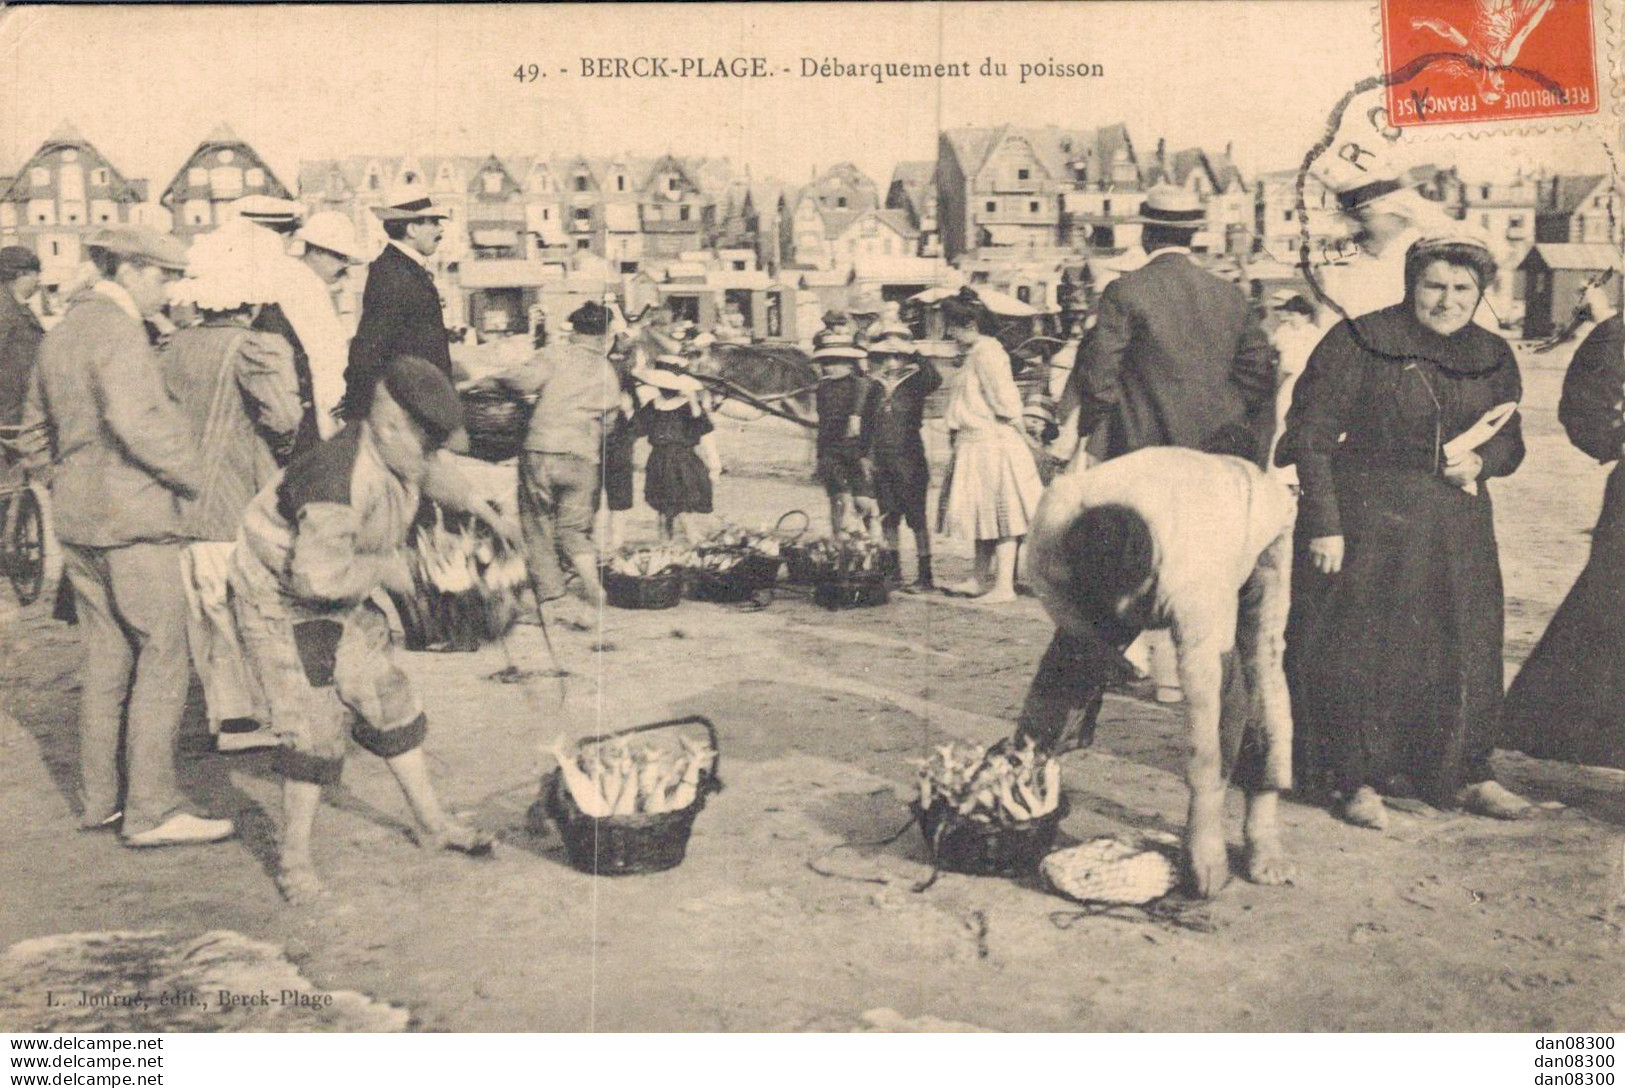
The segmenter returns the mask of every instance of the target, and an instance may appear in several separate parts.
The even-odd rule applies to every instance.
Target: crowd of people
[[[1612,476],[1590,563],[1502,706],[1503,595],[1488,483],[1522,462],[1519,366],[1507,342],[1475,321],[1498,268],[1482,241],[1424,221],[1414,194],[1394,179],[1339,195],[1366,248],[1313,293],[1278,293],[1269,336],[1246,296],[1193,258],[1204,207],[1185,190],[1153,188],[1140,211],[1143,257],[1101,291],[1060,399],[1021,394],[986,310],[957,297],[942,304],[945,329],[963,356],[945,391],[950,459],[932,529],[924,419],[945,376],[893,313],[830,314],[814,343],[817,476],[829,496],[831,532],[864,532],[896,553],[905,523],[913,536],[917,591],[935,590],[932,531],[975,543],[973,576],[946,589],[990,605],[1015,600],[1022,570],[1058,626],[1027,695],[1017,732],[1056,752],[1089,743],[1104,693],[1150,632],[1159,689],[1183,698],[1193,735],[1187,851],[1197,890],[1215,891],[1227,870],[1218,816],[1231,777],[1248,789],[1249,876],[1272,884],[1289,878],[1274,820],[1280,790],[1322,791],[1351,824],[1380,829],[1395,794],[1514,819],[1532,806],[1496,781],[1488,759],[1494,746],[1625,767],[1625,729],[1611,653],[1621,645],[1625,485]],[[442,811],[422,754],[428,718],[396,660],[376,591],[414,592],[401,550],[426,507],[465,512],[524,548],[538,619],[582,624],[604,597],[597,570],[634,503],[634,446],[647,441],[644,493],[664,539],[698,536],[721,466],[704,388],[690,372],[707,339],[686,323],[643,324],[607,300],[603,329],[565,328],[521,364],[471,383],[531,402],[512,513],[480,494],[454,456],[469,441],[439,293],[428,267],[448,217],[419,185],[404,185],[375,208],[388,242],[369,264],[355,335],[347,336],[331,290],[368,257],[346,218],[262,197],[191,247],[143,227],[111,227],[88,239],[89,263],[59,324],[43,334],[29,307],[40,265],[27,249],[0,249],[0,422],[18,425],[25,467],[47,486],[85,649],[80,712],[81,827],[117,830],[132,848],[221,840],[233,823],[190,811],[176,783],[175,748],[191,673],[199,674],[220,749],[274,744],[285,790],[279,887],[295,903],[323,895],[311,848],[322,787],[338,780],[349,738],[387,762],[431,846],[482,855],[492,838]],[[1561,417],[1577,445],[1603,462],[1619,459],[1625,426],[1620,320],[1598,288],[1585,298],[1596,326],[1574,357]],[[609,540],[593,538],[601,502],[609,507]]]

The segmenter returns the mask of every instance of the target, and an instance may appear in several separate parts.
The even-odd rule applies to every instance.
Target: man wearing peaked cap
[[[450,376],[453,370],[440,295],[427,262],[443,241],[446,211],[434,204],[422,182],[392,186],[374,213],[382,220],[388,243],[369,267],[358,326],[349,350],[345,396],[346,414],[353,419],[365,414],[372,386],[387,359],[403,353],[427,360]]]
[[[365,416],[293,463],[258,494],[246,510],[230,573],[231,599],[239,633],[268,703],[271,729],[280,742],[277,767],[283,778],[283,830],[277,883],[289,902],[301,904],[325,894],[314,867],[312,840],[322,787],[338,782],[350,738],[385,761],[408,801],[427,845],[475,854],[489,854],[493,837],[447,816],[432,785],[422,747],[429,720],[394,656],[389,623],[372,598],[378,587],[411,593],[411,576],[400,559],[423,492],[435,489],[434,452],[464,425],[460,402],[447,377],[433,363],[398,355],[382,366]],[[452,509],[469,509],[469,496],[437,491],[433,498]]]
[[[75,294],[62,321],[43,339],[24,410],[27,464],[51,489],[55,522],[85,644],[79,719],[81,827],[93,831],[120,826],[125,845],[147,847],[218,840],[233,833],[232,821],[203,819],[189,812],[176,780],[175,748],[191,672],[186,637],[187,607],[181,581],[180,500],[197,496],[204,480],[189,427],[169,395],[142,322],[161,312],[170,280],[186,265],[185,248],[174,238],[137,226],[99,231],[88,239],[89,256],[100,278]]]

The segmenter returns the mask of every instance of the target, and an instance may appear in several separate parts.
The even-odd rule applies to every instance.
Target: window
[[[1481,226],[1487,228],[1490,226],[1490,215],[1487,213],[1483,213],[1480,217]]]
[[[51,175],[50,171],[47,167],[37,166],[31,169],[30,176],[31,184],[36,187],[44,187],[51,185]]]
[[[997,213],[997,202],[991,200],[985,202],[985,211],[988,213]]]
[[[573,180],[573,187],[576,192],[584,192],[588,191],[588,177],[585,175],[577,175]]]
[[[679,179],[675,176],[668,176],[666,183],[666,187],[668,191],[677,191],[679,188]]]
[[[621,261],[619,264],[619,270],[622,275],[632,275],[637,273],[638,269],[638,261]]]
[[[376,173],[368,175],[367,182],[367,186],[368,190],[377,191],[380,187],[380,178]]]
[[[1291,222],[1294,216],[1293,209],[1285,209],[1282,213],[1282,222]]]
[[[1019,168],[1016,173],[1018,181],[1026,181],[1030,179],[1030,169],[1026,168]]]
[[[837,207],[843,209],[848,207],[848,199],[844,196],[839,196],[836,201]]]
[[[624,192],[626,188],[626,179],[624,175],[617,174],[616,179],[616,190],[619,191]]]
[[[207,185],[208,181],[208,170],[203,167],[191,167],[188,171],[188,185],[201,187]]]
[[[688,221],[690,218],[690,206],[686,204],[679,207],[679,215],[678,217],[680,221]]]
[[[1102,214],[1110,215],[1112,211],[1112,203],[1110,198],[1105,198],[1102,202]]]
[[[1041,203],[1037,201],[1031,201],[1029,204],[1029,213],[1039,213],[1041,210]]]
[[[591,212],[590,208],[578,207],[572,210],[572,218],[578,222],[585,222],[591,220]]]
[[[266,178],[264,170],[259,168],[250,168],[245,173],[245,182],[247,186],[255,188],[264,187]]]
[[[28,204],[28,222],[35,224],[54,224],[56,220],[54,201],[47,199],[41,200],[31,200]]]
[[[109,171],[105,168],[98,168],[91,171],[91,184],[97,186],[106,186],[110,184],[110,180]]]
[[[586,238],[578,238],[576,245],[577,250],[585,250],[589,248],[590,240]]]
[[[240,168],[232,166],[219,166],[209,171],[209,179],[213,197],[220,199],[234,199],[243,193],[243,173]]]
[[[1518,228],[1524,226],[1524,217],[1520,215],[1514,215],[1509,217],[1508,224],[1509,228]]]
[[[1491,198],[1491,185],[1487,184],[1483,184],[1480,189],[1481,195],[1481,199],[1488,200]]]
[[[82,168],[76,165],[62,167],[58,172],[57,178],[59,198],[65,201],[83,202],[85,196],[84,174]]]
[[[736,260],[732,261],[732,271],[741,272],[747,271],[747,262],[743,260]]]
[[[1029,287],[1025,285],[1016,286],[1015,292],[1016,298],[1023,303],[1030,303],[1031,291]]]
[[[416,183],[419,179],[417,174],[412,171],[408,171],[403,174],[403,181],[408,184]],[[258,171],[250,171],[251,184],[254,173],[261,173]]]
[[[61,207],[61,222],[65,224],[81,224],[85,222],[85,205],[78,201],[63,201]]]
[[[497,194],[501,191],[502,176],[500,172],[490,171],[483,174],[483,184],[484,192],[488,194]]]
[[[235,152],[230,149],[222,149],[218,154],[218,162],[222,164],[229,164],[233,162],[235,158]]]

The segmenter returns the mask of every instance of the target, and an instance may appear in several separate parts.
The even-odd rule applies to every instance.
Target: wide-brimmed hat
[[[358,242],[353,224],[347,216],[335,211],[324,211],[313,216],[296,232],[295,237],[306,244],[338,255],[353,263],[363,263],[369,259],[369,252]]]
[[[303,210],[297,202],[264,194],[253,194],[242,198],[232,203],[229,208],[240,218],[274,229],[289,229],[298,223],[303,216]]]
[[[919,352],[913,341],[912,331],[904,324],[888,324],[880,327],[871,334],[872,338],[866,346],[870,355],[889,354],[913,355]]]
[[[826,345],[815,349],[812,358],[813,363],[821,365],[854,364],[867,358],[868,352],[849,343],[845,345]]]
[[[185,244],[178,237],[141,226],[120,226],[98,230],[85,240],[86,247],[137,258],[155,266],[176,271],[184,271],[189,263]]]
[[[821,320],[826,325],[839,325],[849,323],[849,319],[847,314],[843,312],[831,309],[824,313]]]
[[[190,303],[204,310],[225,312],[249,305],[274,302],[285,295],[290,264],[282,235],[251,224],[247,219],[236,218],[228,221],[215,230],[198,236],[189,251],[185,278],[171,287],[171,300],[181,303]]]
[[[392,186],[387,190],[381,205],[373,207],[374,214],[384,221],[439,219],[449,218],[451,214],[448,210],[433,203],[426,186],[416,180]]]
[[[1193,192],[1173,185],[1161,184],[1153,187],[1146,195],[1138,216],[1130,221],[1139,224],[1191,230],[1201,229],[1206,223],[1206,212],[1200,198]]]
[[[883,305],[873,298],[862,298],[848,305],[847,312],[854,316],[878,316],[883,310]]]
[[[33,250],[18,244],[0,248],[0,278],[15,279],[25,274],[41,271],[41,262]]]
[[[638,371],[633,375],[637,380],[643,383],[662,390],[683,392],[697,392],[702,388],[701,383],[690,375],[676,372],[658,365],[650,368]]]

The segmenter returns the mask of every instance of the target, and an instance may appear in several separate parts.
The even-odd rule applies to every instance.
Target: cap
[[[0,278],[10,280],[27,273],[40,271],[42,265],[34,251],[24,246],[14,245],[0,248]]]
[[[136,258],[159,267],[182,272],[189,264],[185,244],[174,236],[139,226],[121,226],[99,230],[86,239],[87,247]]]
[[[408,355],[397,355],[385,363],[380,379],[392,397],[425,431],[436,444],[444,443],[453,433],[464,428],[464,417],[461,403],[449,379],[439,368],[419,357]]]

